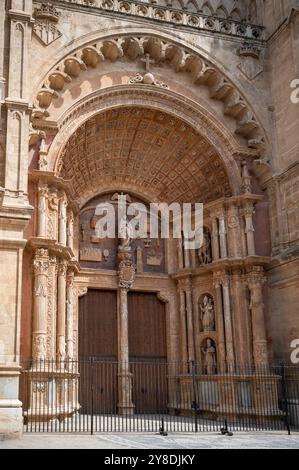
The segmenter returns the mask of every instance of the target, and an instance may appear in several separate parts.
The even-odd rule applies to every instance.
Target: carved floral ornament
[[[263,130],[250,107],[240,92],[230,80],[225,76],[210,62],[195,51],[175,42],[168,38],[151,35],[126,36],[124,35],[95,41],[76,50],[59,62],[47,75],[36,96],[35,105],[32,116],[34,124],[34,119],[45,119],[49,114],[48,109],[54,99],[58,98],[68,84],[89,68],[96,68],[104,61],[130,60],[140,62],[140,66],[144,68],[143,63],[147,60],[153,68],[157,65],[166,64],[173,68],[176,73],[187,72],[195,84],[199,86],[205,86],[209,88],[211,98],[224,102],[223,111],[225,115],[234,118],[236,122],[235,133],[247,139],[250,148],[265,148],[265,138]],[[138,74],[134,77],[128,77],[128,83],[166,88],[168,85],[156,79],[153,72],[146,69],[146,75]]]
[[[151,0],[142,2],[131,0],[61,0],[62,2],[93,7],[103,11],[110,11],[138,17],[142,17],[161,22],[165,22],[203,30],[213,31],[219,34],[233,35],[239,37],[257,40],[263,39],[263,27],[256,24],[256,18],[251,18],[248,14],[246,5],[246,1],[242,0],[238,6],[233,0],[218,2],[205,1],[199,2],[189,2],[185,0],[179,0],[179,4],[173,5],[172,0]]]

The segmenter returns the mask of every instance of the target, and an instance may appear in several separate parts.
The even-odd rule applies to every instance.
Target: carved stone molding
[[[194,83],[200,86],[207,86],[210,90],[210,98],[225,102],[223,109],[224,114],[236,120],[236,134],[240,135],[249,140],[261,141],[261,144],[265,144],[264,132],[262,128],[249,105],[234,84],[218,69],[211,63],[196,52],[168,39],[156,36],[143,36],[139,37],[119,36],[100,40],[91,46],[87,44],[79,50],[74,51],[66,57],[48,73],[46,80],[41,84],[35,100],[35,108],[47,109],[55,98],[59,98],[61,92],[72,79],[77,77],[89,67],[95,68],[98,64],[105,60],[115,61],[124,59],[138,61],[147,54],[158,63],[165,62],[177,72],[183,71],[189,73]],[[166,85],[161,82],[155,82],[154,71],[143,75],[139,74],[133,79],[134,83],[154,84],[165,89]]]
[[[89,6],[101,11],[107,11],[111,14],[116,13],[157,22],[157,26],[162,23],[189,28],[194,31],[203,30],[209,32],[227,36],[233,35],[236,38],[244,39],[248,42],[252,41],[259,42],[263,41],[264,30],[262,25],[253,24],[258,22],[254,19],[254,23],[248,19],[246,8],[246,2],[242,1],[240,5],[236,5],[233,1],[229,7],[226,2],[206,2],[202,6],[202,2],[190,3],[187,2],[173,5],[171,1],[165,0],[152,0],[149,2],[143,2],[130,0],[60,0],[65,3]]]
[[[35,8],[34,12],[34,16],[35,20],[33,28],[33,32],[46,47],[57,39],[63,35],[59,30],[56,25],[59,20],[60,14],[56,8],[51,3],[47,2],[46,3],[42,3],[40,7]]]

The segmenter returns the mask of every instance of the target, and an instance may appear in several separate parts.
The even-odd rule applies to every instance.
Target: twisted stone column
[[[262,286],[265,280],[263,267],[256,266],[251,269],[247,276],[248,284],[251,299],[250,304],[252,323],[253,349],[254,361],[256,365],[263,365],[268,364],[268,359],[267,344],[264,313],[264,308]]]
[[[58,267],[58,294],[57,317],[57,360],[61,361],[65,360],[66,354],[66,343],[65,339],[66,329],[66,282],[67,262],[64,260],[60,260]]]
[[[46,360],[47,347],[46,345],[47,339],[47,289],[49,265],[49,259],[48,250],[42,249],[38,249],[35,254],[33,263],[34,279],[34,301],[33,310],[32,343],[32,355],[34,360]]]

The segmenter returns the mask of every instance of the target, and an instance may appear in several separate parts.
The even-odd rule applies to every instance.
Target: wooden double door
[[[118,337],[119,333],[117,323],[117,291],[90,289],[84,297],[80,298],[79,311],[79,328],[80,402],[83,413],[90,413],[91,409],[95,413],[117,414],[118,390],[117,378],[118,368]],[[157,297],[156,293],[128,292],[128,337],[130,371],[132,375],[132,397],[136,413],[154,413],[166,411],[167,397],[166,363],[167,359],[166,346],[166,329],[165,306]]]

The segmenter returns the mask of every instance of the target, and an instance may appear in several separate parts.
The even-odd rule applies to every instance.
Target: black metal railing
[[[212,374],[194,362],[186,363],[167,363],[160,361],[144,361],[124,363],[92,357],[87,360],[65,361],[23,361],[20,385],[20,398],[23,403],[24,429],[28,432],[84,432],[88,433],[103,432],[198,432],[211,431],[218,432],[226,428],[232,431],[276,430],[299,431],[299,367],[285,365],[271,366],[234,366],[224,365]]]

